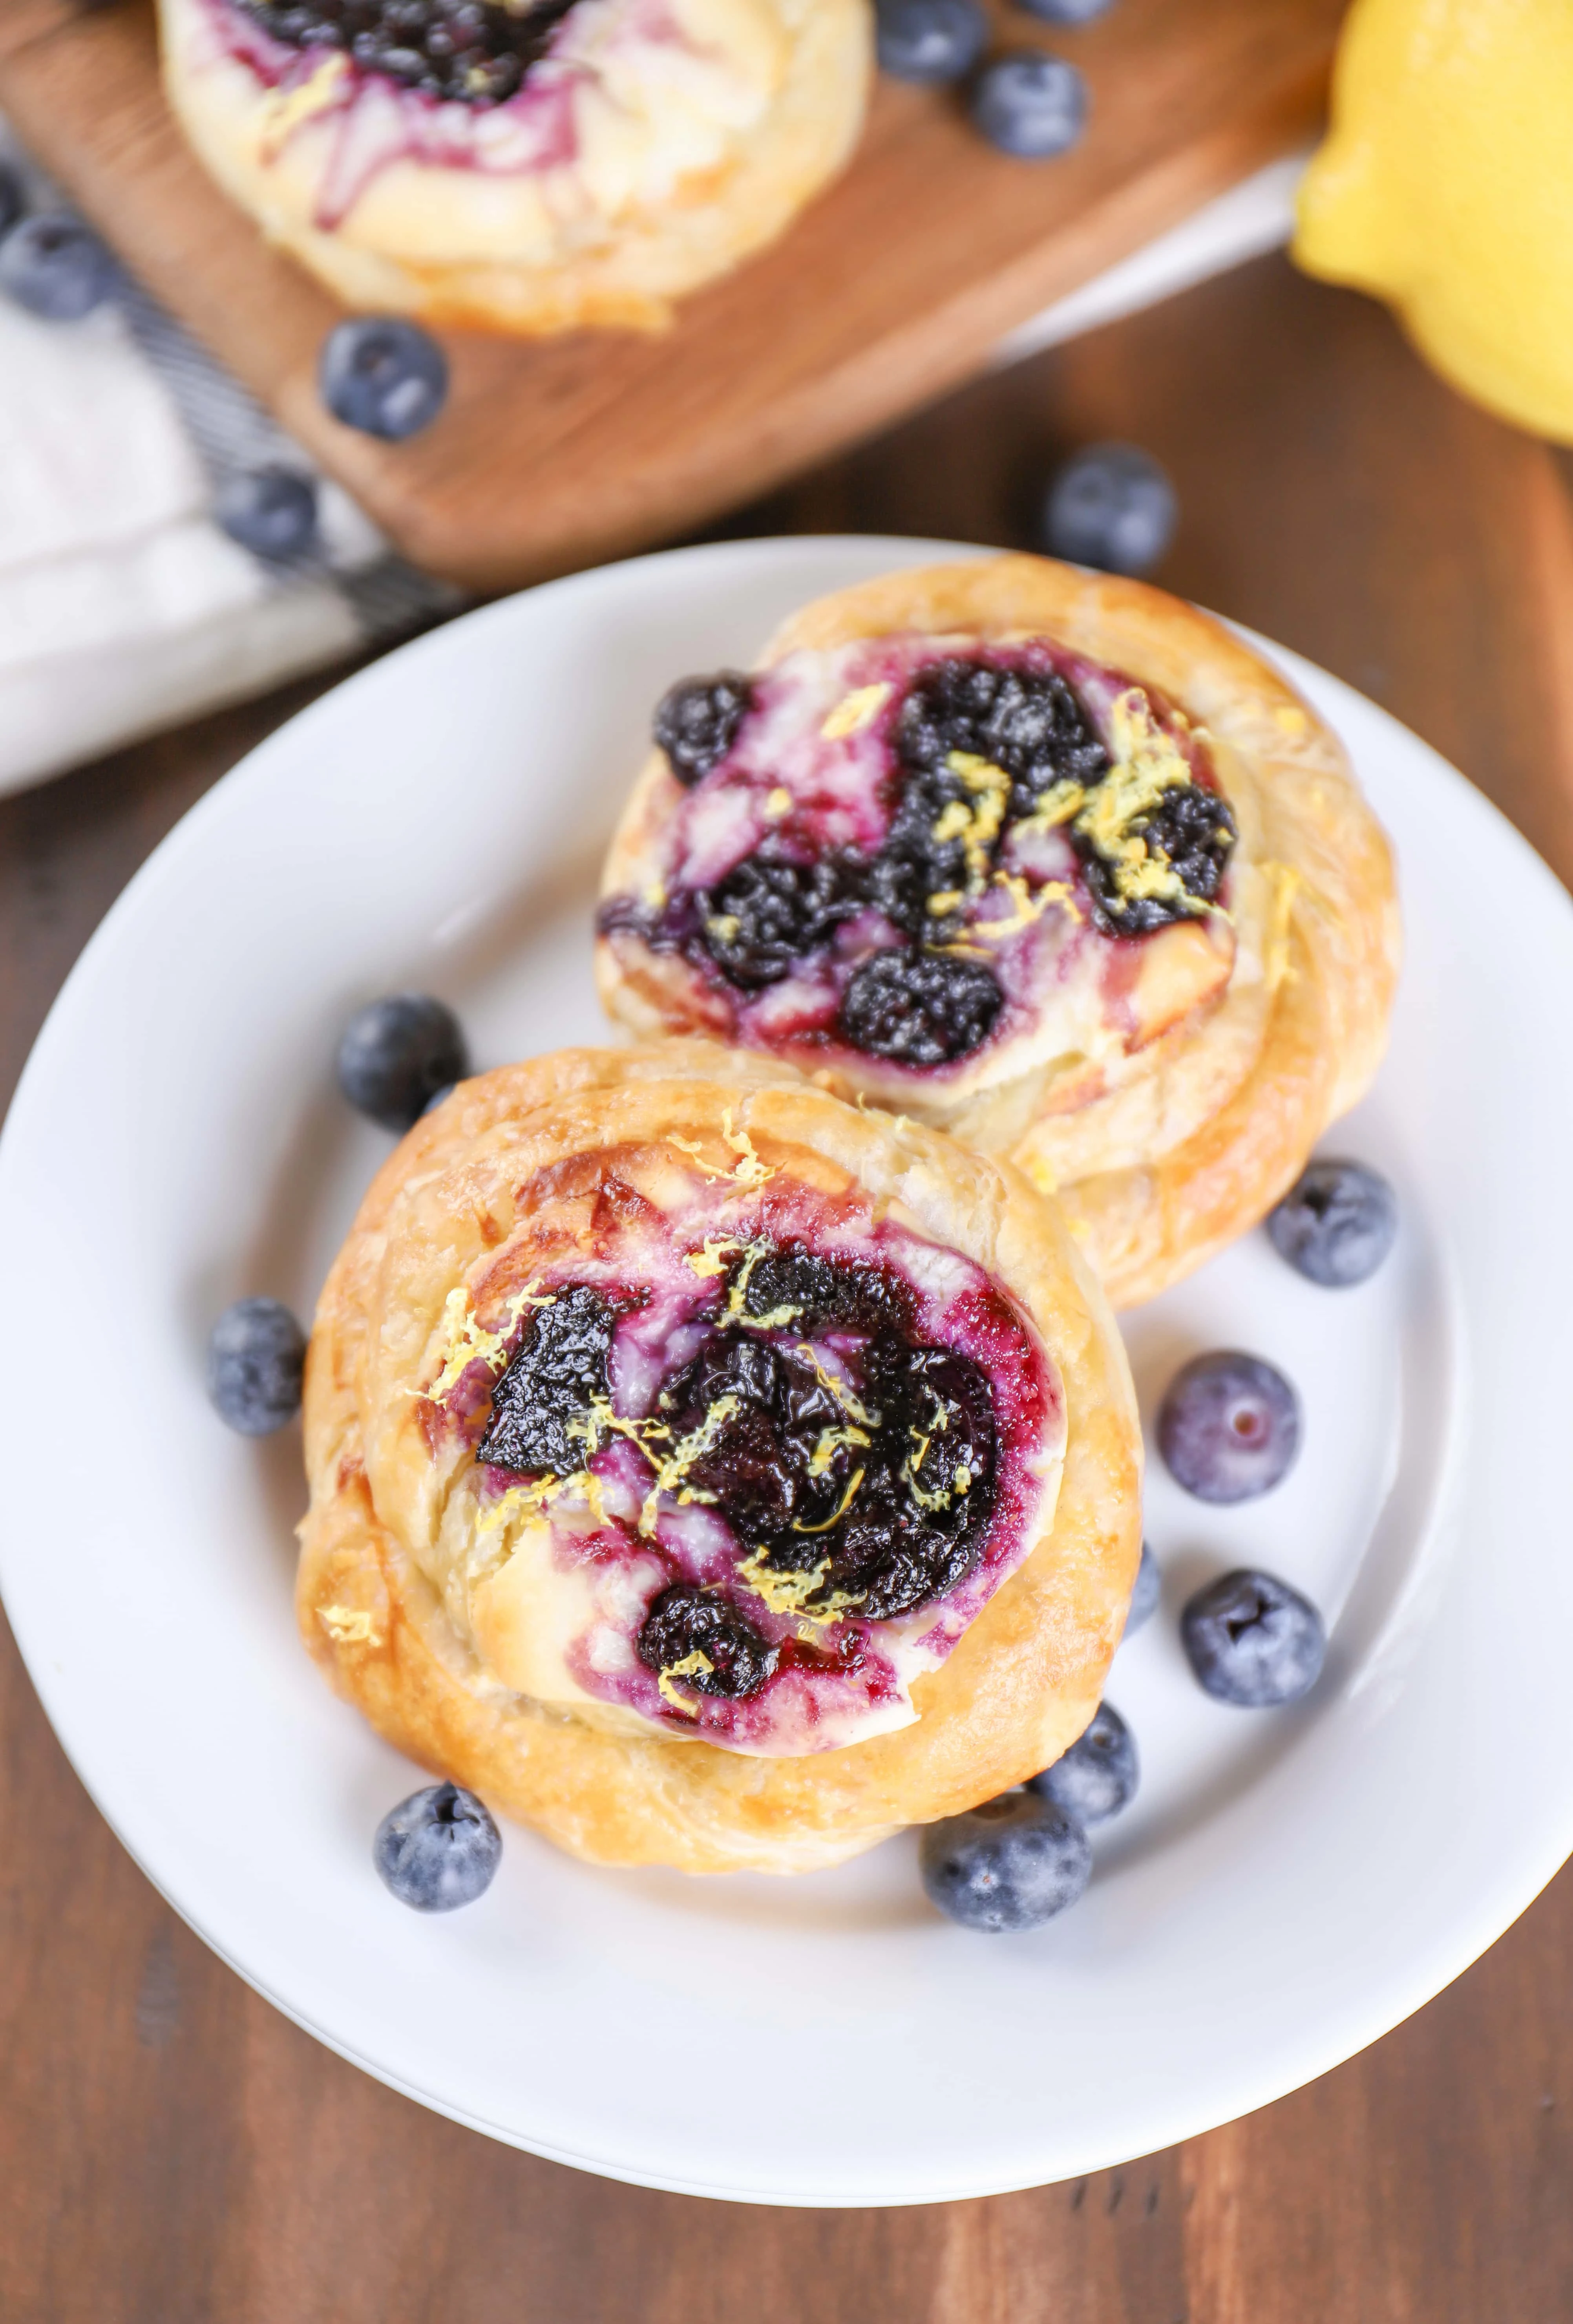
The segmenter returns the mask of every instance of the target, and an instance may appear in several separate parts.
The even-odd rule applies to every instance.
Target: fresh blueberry
[[[438,1088],[427,1102],[423,1109],[423,1116],[433,1112],[452,1094],[456,1084],[450,1082]]]
[[[1137,576],[1150,571],[1164,558],[1173,536],[1178,505],[1172,483],[1156,460],[1136,446],[1107,442],[1087,447],[1064,463],[1053,477],[1044,508],[1044,540],[1051,554],[1069,561],[1122,575]]]
[[[1323,1287],[1349,1287],[1365,1282],[1385,1260],[1396,1235],[1398,1218],[1395,1193],[1388,1181],[1359,1164],[1329,1159],[1312,1162],[1287,1196],[1268,1214],[1267,1230],[1276,1251],[1301,1274]]]
[[[241,1434],[258,1436],[272,1433],[289,1422],[300,1408],[306,1336],[294,1314],[281,1303],[269,1297],[255,1296],[240,1299],[225,1310],[210,1333],[206,1359],[208,1397],[227,1425]]]
[[[403,1133],[418,1120],[435,1094],[469,1074],[469,1060],[464,1033],[453,1011],[429,994],[400,994],[373,1001],[357,1012],[344,1032],[337,1053],[336,1072],[341,1092],[351,1104],[386,1128]]]
[[[1260,1571],[1232,1571],[1198,1593],[1185,1605],[1181,1622],[1182,1642],[1201,1687],[1219,1701],[1243,1707],[1270,1707],[1297,1701],[1315,1683],[1324,1663],[1327,1636],[1316,1607],[1279,1579]]]
[[[0,235],[7,233],[23,216],[26,206],[25,193],[21,179],[16,171],[7,165],[0,162]]]
[[[1060,26],[1073,27],[1090,23],[1107,12],[1112,0],[1018,0],[1018,5],[1040,20]]]
[[[989,27],[979,0],[876,0],[877,57],[880,70],[898,78],[923,84],[939,84],[957,80],[970,71],[983,53]]]
[[[968,1927],[992,1932],[1024,1931],[1039,1926],[1077,1901],[1089,1883],[1092,1856],[1084,1831],[1052,1800],[1025,1788],[991,1800],[970,1811],[928,1826],[921,1838],[922,1883],[931,1901],[943,1914]]]
[[[1109,1705],[1101,1704],[1080,1738],[1062,1754],[1061,1758],[1030,1782],[1028,1789],[1053,1801],[1074,1822],[1089,1827],[1113,1816],[1129,1803],[1138,1788],[1139,1765],[1136,1744],[1126,1723]]]
[[[114,287],[117,271],[115,260],[104,243],[83,223],[66,214],[45,214],[23,220],[0,240],[0,289],[29,311],[47,320],[71,321],[82,318],[102,303]]]
[[[1198,1357],[1182,1368],[1171,1383],[1159,1411],[1157,1431],[1162,1457],[1178,1483],[1199,1499],[1215,1504],[1235,1503],[1262,1495],[1281,1482],[1298,1455],[1301,1430],[1300,1403],[1294,1390],[1280,1372],[1262,1360],[1237,1351],[1221,1351]]]
[[[379,1825],[373,1845],[373,1862],[381,1878],[398,1900],[421,1912],[447,1912],[474,1902],[489,1887],[501,1859],[501,1839],[492,1817],[478,1797],[447,1781],[418,1792],[392,1809]]]
[[[1148,1544],[1144,1540],[1138,1570],[1133,1588],[1122,1637],[1128,1637],[1145,1624],[1156,1610],[1161,1596],[1161,1568]]]
[[[329,410],[344,424],[386,440],[403,440],[428,426],[442,410],[448,392],[448,367],[443,350],[428,333],[411,321],[392,316],[348,318],[334,328],[324,344],[319,364],[319,387]]]
[[[315,547],[317,531],[317,495],[313,479],[290,468],[270,466],[229,475],[220,485],[215,499],[214,516],[223,530],[243,547],[262,557],[280,560],[299,558]]]
[[[1086,120],[1087,102],[1084,78],[1073,66],[1037,50],[1026,50],[1005,54],[984,67],[974,84],[970,113],[975,126],[990,143],[1013,157],[1030,160],[1053,158],[1077,143]]]

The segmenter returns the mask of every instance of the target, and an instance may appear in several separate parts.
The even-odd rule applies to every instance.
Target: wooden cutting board
[[[853,166],[777,245],[685,303],[662,335],[593,334],[534,343],[475,333],[445,334],[454,374],[450,403],[431,429],[400,447],[378,443],[332,420],[316,392],[317,351],[342,310],[218,192],[189,152],[161,97],[151,0],[0,0],[0,103],[21,136],[156,295],[256,392],[415,562],[476,589],[500,589],[625,552],[696,523],[893,420],[983,368],[1005,333],[1315,129],[1344,0],[1118,0],[1100,22],[1077,32],[1051,30],[998,0],[998,42],[1050,47],[1084,69],[1090,92],[1090,125],[1075,152],[1046,164],[1015,161],[991,152],[970,129],[953,95],[881,82]]]

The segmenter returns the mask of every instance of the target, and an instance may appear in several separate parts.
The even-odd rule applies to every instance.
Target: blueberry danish
[[[1053,1206],[1010,1172],[934,1132],[850,1106],[768,1061],[671,1042],[644,1051],[567,1053],[469,1081],[415,1128],[376,1179],[323,1294],[308,1361],[305,1425],[313,1500],[302,1530],[299,1614],[310,1648],[380,1729],[418,1758],[586,1858],[789,1871],[839,1861],[901,1826],[955,1812],[1038,1771],[1081,1731],[1099,1700],[1139,1558],[1140,1443],[1119,1335]]]
[[[1117,1306],[1152,1296],[1258,1221],[1298,1176],[1317,1137],[1362,1093],[1380,1057],[1396,971],[1397,920],[1390,853],[1330,732],[1263,659],[1210,617],[1144,586],[1019,556],[904,573],[822,600],[790,621],[754,670],[706,672],[674,685],[654,716],[655,746],[612,847],[599,917],[598,976],[608,1010],[636,1031],[697,1034],[788,1061],[823,1087],[943,1127],[1058,1193]]]

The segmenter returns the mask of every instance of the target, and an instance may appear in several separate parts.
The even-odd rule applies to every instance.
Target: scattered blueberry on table
[[[345,425],[390,442],[407,439],[431,423],[442,410],[448,392],[448,365],[441,346],[422,327],[399,317],[366,317],[349,318],[336,326],[324,343],[319,363],[319,388],[330,412]]]
[[[1376,1173],[1353,1161],[1313,1160],[1292,1189],[1270,1213],[1265,1224],[1275,1250],[1299,1273],[1323,1288],[1352,1287],[1367,1280],[1386,1259],[1397,1233],[1397,1200],[1391,1184]]]
[[[1091,22],[1107,12],[1113,0],[1017,0],[1017,5],[1042,21],[1063,27],[1077,27]]]
[[[947,1917],[965,1926],[988,1932],[1020,1932],[1040,1926],[1080,1899],[1091,1872],[1091,1850],[1083,1828],[1051,1799],[1026,1788],[1004,1794],[968,1812],[926,1827],[922,1834],[920,1859],[923,1885],[931,1902]]]
[[[1178,1484],[1199,1499],[1212,1504],[1231,1504],[1257,1497],[1276,1487],[1292,1465],[1299,1451],[1301,1430],[1300,1401],[1287,1379],[1263,1360],[1237,1351],[1220,1351],[1200,1356],[1184,1366],[1170,1384],[1159,1411],[1156,1434],[1163,1458]]]
[[[501,1855],[501,1838],[487,1808],[474,1794],[446,1781],[415,1793],[391,1811],[378,1827],[373,1845],[374,1868],[394,1897],[415,1910],[429,1913],[447,1912],[474,1902],[491,1885]]]
[[[1026,1788],[1052,1800],[1067,1816],[1084,1827],[1101,1822],[1123,1810],[1136,1795],[1139,1782],[1139,1761],[1135,1741],[1127,1724],[1108,1703],[1101,1703],[1081,1737],[1052,1766],[1032,1779]]]
[[[13,227],[0,242],[0,289],[18,304],[41,318],[55,321],[78,321],[102,304],[114,288],[117,273],[116,263],[105,244],[87,226],[67,214],[39,214]]]
[[[207,1381],[210,1401],[228,1425],[243,1434],[258,1436],[272,1433],[292,1419],[300,1406],[306,1335],[293,1314],[277,1299],[253,1296],[237,1301],[225,1309],[210,1333],[207,1357]]]
[[[432,995],[400,994],[374,1001],[359,1010],[345,1028],[337,1050],[336,1071],[340,1089],[350,1104],[385,1128],[403,1134],[419,1120],[435,1096],[469,1074],[469,1058],[464,1032],[451,1009]]]
[[[1204,1689],[1220,1702],[1245,1708],[1274,1707],[1295,1702],[1315,1683],[1325,1660],[1326,1635],[1320,1613],[1309,1600],[1278,1578],[1257,1570],[1237,1570],[1224,1575],[1191,1598],[1182,1615],[1182,1640],[1195,1675]]]
[[[1043,530],[1044,544],[1052,555],[1097,569],[1129,576],[1144,576],[1159,563],[1171,545],[1179,507],[1171,481],[1158,461],[1136,446],[1109,441],[1084,448],[1064,463],[1053,477],[1044,506]]]
[[[0,162],[0,235],[7,233],[23,215],[26,206],[25,192],[20,177],[16,171],[7,165]]]
[[[975,127],[996,149],[1020,160],[1045,160],[1064,153],[1079,141],[1087,118],[1085,80],[1074,66],[1035,49],[1008,52],[985,65],[973,84],[970,111]]]
[[[880,69],[892,77],[925,85],[943,84],[965,77],[980,60],[987,42],[989,23],[978,0],[876,0],[876,53]]]
[[[1133,1588],[1122,1638],[1128,1638],[1149,1620],[1157,1609],[1161,1594],[1161,1568],[1149,1545],[1144,1539],[1138,1570]]]
[[[214,512],[216,522],[230,538],[256,555],[280,561],[307,555],[317,544],[317,493],[312,478],[287,467],[272,466],[233,475],[223,480],[216,494]]]

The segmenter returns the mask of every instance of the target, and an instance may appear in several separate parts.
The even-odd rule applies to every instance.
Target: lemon
[[[1303,181],[1293,254],[1310,272],[1374,292],[1392,302],[1423,353],[1458,389],[1532,431],[1573,442],[1573,6],[1568,0],[1357,0],[1346,24],[1335,74],[1331,131]]]

